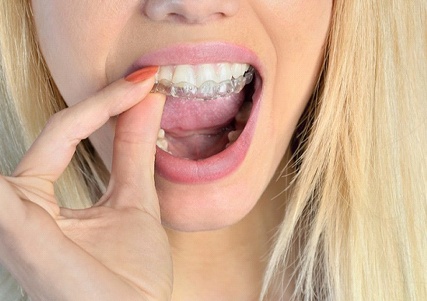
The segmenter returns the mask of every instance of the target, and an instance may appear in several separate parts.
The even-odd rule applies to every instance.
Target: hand
[[[167,236],[161,225],[158,200],[154,183],[154,165],[155,147],[165,98],[160,94],[148,94],[153,84],[153,77],[142,82],[133,83],[120,79],[94,96],[54,115],[38,138],[19,164],[12,177],[0,177],[0,261],[14,276],[33,300],[169,300],[172,288],[172,263]],[[75,210],[60,208],[55,197],[53,185],[69,163],[79,142],[104,124],[110,117],[119,115],[116,127],[111,178],[107,192],[95,206],[89,209]]]

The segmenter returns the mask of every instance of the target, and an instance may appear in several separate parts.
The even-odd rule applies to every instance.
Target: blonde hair
[[[425,153],[427,146],[427,73],[426,4],[424,0],[403,1],[336,0],[327,48],[327,56],[319,88],[305,118],[306,127],[298,134],[300,142],[296,155],[298,173],[294,179],[293,196],[288,200],[286,213],[266,275],[265,295],[268,287],[272,288],[288,266],[295,271],[296,299],[304,300],[427,300],[427,157]],[[290,251],[295,244],[298,249],[297,259]],[[279,287],[287,284],[279,281]]]
[[[287,284],[281,278],[288,269],[294,270],[295,298],[306,300],[427,300],[427,175],[427,158],[423,151],[427,149],[426,100],[427,68],[426,5],[424,0],[360,1],[335,0],[330,34],[327,43],[325,65],[318,88],[303,118],[305,126],[296,134],[295,140],[299,143],[294,153],[297,172],[292,185],[292,196],[287,202],[286,214],[267,270],[263,295],[277,301]],[[50,115],[65,106],[50,76],[37,46],[30,8],[26,0],[0,2],[0,121],[0,172],[10,174],[25,151],[38,134]],[[87,143],[79,147],[75,159],[57,186],[57,193],[62,205],[70,207],[87,207],[104,191],[108,175]],[[0,300],[17,300],[12,297],[16,288],[4,271],[0,271]],[[290,251],[296,249],[296,256]]]
[[[0,51],[1,55],[0,68],[0,90],[1,94],[0,111],[0,117],[3,122],[0,125],[0,133],[2,137],[0,148],[2,155],[0,159],[0,172],[7,174],[11,173],[24,153],[39,134],[51,115],[62,109],[66,106],[49,73],[36,42],[37,38],[34,29],[31,8],[26,0],[17,0],[15,1],[1,1],[0,6]],[[97,156],[90,155],[92,151],[87,141],[79,146],[76,156],[56,187],[58,198],[62,205],[70,207],[86,207],[91,205],[91,199],[95,199],[105,188],[105,170],[98,172],[100,164]]]

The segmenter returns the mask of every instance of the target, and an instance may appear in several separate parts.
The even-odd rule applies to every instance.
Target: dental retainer
[[[240,93],[247,84],[251,83],[254,77],[255,72],[253,67],[250,67],[243,75],[237,78],[232,77],[231,79],[218,83],[214,81],[208,81],[204,83],[199,87],[187,82],[174,83],[168,80],[163,79],[156,81],[151,92],[164,94],[168,96],[191,100],[208,100],[227,97],[234,93]]]

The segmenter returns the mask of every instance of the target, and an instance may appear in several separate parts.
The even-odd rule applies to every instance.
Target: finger
[[[121,79],[108,86],[88,99],[53,115],[42,132],[21,161],[14,173],[14,176],[35,176],[43,178],[52,182],[56,181],[69,163],[79,142],[87,137],[107,122],[109,118],[119,114],[133,106],[144,98],[150,91],[154,83],[154,76],[159,67],[148,67],[137,72],[129,76],[125,79]]]
[[[109,188],[113,195],[110,199],[114,206],[127,206],[143,208],[153,214],[158,215],[158,204],[154,181],[154,163],[156,148],[156,143],[158,135],[165,98],[163,94],[149,94],[144,100],[126,112],[120,115],[117,121],[115,133],[112,170]]]

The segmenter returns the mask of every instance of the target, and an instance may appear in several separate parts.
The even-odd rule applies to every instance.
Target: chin
[[[231,226],[242,220],[253,208],[256,204],[264,189],[261,185],[255,185],[247,188],[247,179],[238,176],[236,172],[236,176],[232,176],[230,180],[221,180],[203,184],[193,185],[172,183],[160,177],[156,176],[156,185],[159,198],[163,226],[177,231],[190,232],[210,231],[217,230]]]

